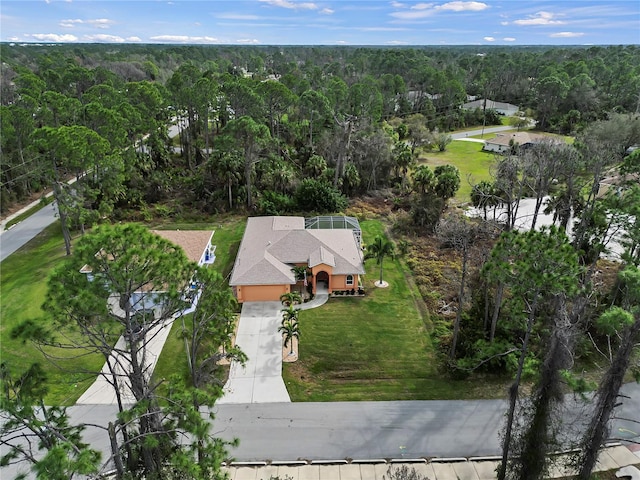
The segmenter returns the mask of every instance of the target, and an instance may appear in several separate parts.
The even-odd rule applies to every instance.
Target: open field
[[[490,170],[495,158],[495,154],[482,151],[482,144],[477,142],[472,142],[460,140],[454,140],[447,147],[446,151],[442,152],[433,151],[421,153],[418,162],[421,164],[426,164],[433,168],[439,165],[450,164],[455,166],[459,169],[461,180],[460,187],[454,199],[458,203],[469,203],[472,185],[484,180],[491,180]],[[486,135],[484,137],[492,137],[496,134]]]

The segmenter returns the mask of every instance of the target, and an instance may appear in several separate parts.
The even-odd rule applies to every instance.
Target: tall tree
[[[524,337],[522,341],[515,379],[509,390],[509,405],[503,438],[503,447],[502,460],[498,474],[498,480],[505,480],[507,473],[508,463],[511,458],[512,435],[520,386],[526,359],[529,354],[529,342],[543,299],[568,292],[576,288],[580,270],[575,252],[564,233],[552,227],[549,231],[531,231],[523,234],[512,230],[502,234],[484,267],[484,272],[491,277],[505,283],[509,289],[514,306],[512,312],[523,312],[524,318],[517,319],[524,322]]]
[[[70,127],[64,126],[55,128],[43,127],[35,132],[35,143],[40,152],[50,160],[54,196],[57,202],[67,254],[71,253],[70,220],[75,220],[77,225],[82,226],[86,223],[90,225],[95,221],[98,215],[107,215],[122,192],[123,173],[124,165],[119,154],[112,151],[108,141],[92,130],[86,127],[75,125]],[[74,173],[78,182],[70,187],[65,181],[65,174]]]
[[[197,303],[194,313],[188,316],[181,316],[182,326],[181,335],[184,339],[192,388],[202,388],[210,386],[222,388],[215,376],[219,367],[218,363],[223,359],[236,361],[243,363],[246,359],[246,355],[237,347],[232,344],[236,317],[237,301],[219,273],[206,267],[199,267],[193,279],[190,302]],[[216,397],[221,394],[216,391]]]
[[[458,306],[454,323],[453,334],[449,356],[449,360],[454,360],[456,355],[456,349],[461,323],[462,315],[465,305],[465,290],[467,279],[469,258],[471,248],[474,242],[482,233],[482,224],[477,224],[472,222],[466,218],[454,215],[449,215],[448,217],[441,219],[436,228],[436,233],[440,239],[444,244],[452,247],[460,252],[462,256],[462,262],[458,293]]]
[[[264,125],[255,122],[251,117],[243,116],[228,123],[223,132],[233,137],[242,149],[244,154],[244,173],[247,198],[247,206],[250,210],[253,205],[252,177],[255,163],[258,161],[258,152],[261,146],[270,138],[268,128]]]
[[[148,343],[188,305],[184,293],[195,268],[181,249],[138,225],[121,224],[114,226],[100,226],[80,239],[74,251],[52,274],[44,308],[54,317],[50,329],[42,323],[28,322],[21,326],[17,334],[30,337],[40,345],[49,347],[49,354],[61,347],[80,354],[99,353],[105,358],[109,373],[101,373],[114,388],[120,412],[117,422],[109,428],[118,478],[123,478],[126,470],[129,474],[149,478],[163,478],[188,474],[189,478],[221,478],[220,466],[225,454],[225,444],[208,433],[210,426],[201,416],[198,406],[215,401],[203,389],[169,387],[169,396],[166,406],[160,404],[157,391],[158,382],[149,376]],[[217,310],[197,315],[196,320],[212,331],[211,322],[226,321],[225,305],[205,294],[204,303]],[[206,351],[197,347],[198,367],[207,366]],[[125,408],[124,394],[134,406]],[[199,341],[202,337],[197,335],[193,345],[203,346]],[[183,444],[182,435],[194,440]],[[224,328],[215,332],[225,336]]]
[[[607,439],[610,427],[609,423],[615,410],[619,404],[620,391],[635,351],[640,340],[640,270],[635,266],[629,265],[620,273],[621,287],[624,293],[621,306],[614,306],[603,314],[598,321],[599,328],[618,339],[617,351],[601,380],[595,396],[593,411],[586,430],[580,442],[580,450],[576,464],[579,468],[578,479],[583,480],[591,479],[591,474],[597,462],[599,450]],[[636,370],[636,380],[640,376]]]

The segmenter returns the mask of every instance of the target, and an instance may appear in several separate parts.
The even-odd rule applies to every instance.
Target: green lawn
[[[384,278],[389,284],[389,288],[377,288],[372,284],[378,279],[379,269],[372,258],[366,265],[368,274],[364,283],[368,294],[362,298],[334,298],[320,308],[302,311],[300,317],[300,342],[298,362],[285,364],[283,376],[292,401],[344,401],[442,399],[483,397],[487,395],[485,382],[453,381],[439,374],[429,333],[429,320],[422,317],[416,304],[416,295],[406,281],[401,260],[384,260]],[[361,223],[365,242],[370,242],[383,228],[381,222],[369,220]],[[494,394],[503,394],[503,389],[494,389]]]
[[[64,246],[59,224],[56,223],[37,236],[25,246],[0,263],[0,333],[1,361],[6,363],[15,372],[22,372],[32,363],[39,362],[48,374],[49,392],[45,399],[48,404],[71,405],[93,381],[94,377],[78,373],[68,373],[85,369],[99,370],[104,362],[101,356],[93,355],[73,359],[74,352],[68,351],[62,352],[49,349],[50,353],[68,358],[59,362],[60,369],[53,365],[32,343],[11,339],[11,332],[13,328],[29,318],[44,322],[48,321],[47,314],[40,309],[47,291],[47,278],[49,273],[64,256]]]
[[[0,264],[0,360],[7,363],[15,371],[21,371],[31,363],[38,362],[42,364],[49,378],[49,392],[45,399],[51,405],[72,405],[95,379],[94,375],[71,373],[83,370],[98,371],[104,363],[102,356],[94,355],[68,359],[58,363],[63,368],[58,368],[51,363],[29,342],[11,339],[11,332],[13,328],[29,318],[44,322],[48,321],[47,314],[40,308],[45,298],[49,273],[65,255],[59,224],[55,223]],[[154,225],[152,228],[215,229],[213,242],[217,247],[216,251],[217,259],[213,266],[224,275],[229,274],[245,225],[245,218],[230,217],[214,223],[200,224],[172,224]],[[184,358],[183,343],[178,339],[175,325],[159,360],[158,375],[166,376],[176,371],[176,358]],[[64,352],[65,356],[70,357],[74,352]],[[49,350],[59,356],[62,352]]]
[[[433,168],[439,165],[450,164],[455,166],[459,169],[461,178],[460,187],[455,197],[457,203],[469,203],[472,185],[484,180],[491,181],[490,169],[494,161],[494,154],[482,151],[482,144],[477,142],[473,142],[458,140],[453,140],[447,147],[446,151],[442,152],[426,152],[421,154],[418,160],[420,164],[426,164]],[[490,138],[496,134],[484,135]]]

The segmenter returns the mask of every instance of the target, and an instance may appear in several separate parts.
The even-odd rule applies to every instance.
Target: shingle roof
[[[295,264],[317,265],[323,263],[332,266],[334,274],[364,274],[362,253],[351,229],[322,230],[305,230],[303,217],[250,217],[238,252],[229,285],[258,285],[293,284],[297,281],[290,267]]]
[[[520,145],[524,145],[532,143],[541,142],[549,139],[549,137],[543,135],[526,132],[515,132],[517,133],[503,134],[498,133],[495,138],[486,140],[486,144],[502,145],[509,146],[511,141]]]
[[[484,108],[498,110],[518,110],[518,106],[508,103],[500,102],[488,99],[486,101],[486,108],[485,106],[484,99],[479,99],[477,100],[471,101],[463,104],[463,108],[468,109],[480,108]]]
[[[314,267],[321,264],[325,264],[334,267],[336,266],[335,256],[328,251],[324,246],[320,246],[318,249],[313,251],[309,256],[309,261],[308,263],[309,267]]]
[[[152,230],[152,233],[156,234],[162,237],[183,249],[189,260],[198,263],[200,260],[205,250],[209,245],[214,232],[211,230]]]

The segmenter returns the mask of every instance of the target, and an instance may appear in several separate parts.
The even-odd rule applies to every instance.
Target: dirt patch
[[[292,363],[298,361],[299,351],[299,343],[297,338],[293,337],[285,347],[284,336],[283,334],[282,341],[282,361],[285,363]]]

